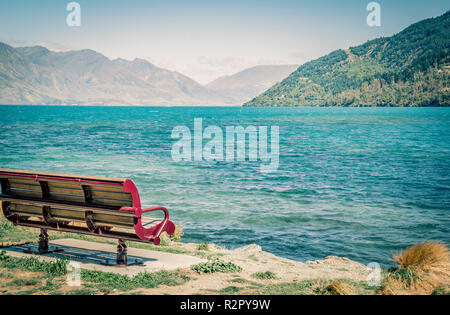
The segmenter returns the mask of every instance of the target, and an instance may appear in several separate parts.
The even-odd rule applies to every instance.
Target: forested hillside
[[[326,56],[304,64],[288,77],[248,103],[244,106],[450,106],[450,53],[450,11],[439,17],[425,20],[413,25],[392,37],[375,39],[362,45],[345,50],[335,51]]]

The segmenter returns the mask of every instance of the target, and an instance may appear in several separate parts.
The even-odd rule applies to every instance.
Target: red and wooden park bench
[[[164,231],[171,236],[175,230],[175,224],[169,220],[169,211],[164,207],[142,208],[138,191],[134,183],[129,179],[30,171],[7,169],[0,169],[1,193],[0,197],[3,215],[10,221],[16,225],[40,229],[41,233],[39,239],[38,254],[47,254],[53,252],[49,250],[47,230],[54,230],[62,232],[75,233],[107,238],[118,239],[117,264],[127,264],[127,252],[126,241],[132,241],[159,244],[161,235]],[[147,218],[142,214],[161,210],[164,214],[164,219]]]

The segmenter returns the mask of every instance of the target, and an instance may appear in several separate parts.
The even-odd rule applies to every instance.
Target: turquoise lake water
[[[388,258],[395,252],[420,241],[435,240],[450,243],[450,108],[180,108],[134,107],[58,107],[0,106],[0,167],[123,177],[131,178],[137,183],[144,206],[163,205],[168,207],[174,222],[184,224],[185,242],[212,242],[232,248],[254,243],[277,255],[302,261],[323,258],[329,255],[344,256],[364,263],[375,262],[389,264]],[[203,126],[280,126],[280,164],[277,173],[260,173],[260,162],[174,162],[171,157],[171,148],[175,141],[171,137],[172,128],[183,125],[193,129],[194,118],[203,118]]]

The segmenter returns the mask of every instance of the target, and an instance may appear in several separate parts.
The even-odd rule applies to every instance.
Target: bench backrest
[[[134,183],[130,179],[42,172],[6,169],[0,169],[0,177],[1,191],[0,198],[2,211],[6,218],[15,224],[29,227],[58,230],[68,232],[96,235],[105,237],[146,242],[152,242],[157,245],[160,243],[160,236],[164,231],[171,236],[175,230],[175,225],[169,218],[168,210],[164,207],[155,207],[142,209],[138,191]],[[160,211],[164,213],[164,219],[143,217],[143,213]]]
[[[5,169],[0,169],[0,179],[2,195],[6,195],[18,197],[43,199],[52,201],[72,203],[81,205],[102,207],[112,209],[119,209],[122,207],[131,207],[133,201],[131,193],[125,192],[123,185],[127,179],[119,178],[99,177],[52,173],[35,173],[28,171],[24,171]]]
[[[125,183],[132,181],[122,178],[99,177],[43,172],[38,173],[29,171],[6,169],[0,169],[1,197],[2,213],[11,221],[16,224],[30,227],[55,229],[70,232],[89,234],[103,234],[102,236],[140,241],[139,237],[132,233],[137,219],[134,213],[119,210],[124,207],[133,207],[133,198],[140,199],[136,191],[134,197],[131,192],[125,191]],[[127,229],[126,234],[117,229]]]

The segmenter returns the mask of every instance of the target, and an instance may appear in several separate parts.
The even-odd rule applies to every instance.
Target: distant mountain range
[[[86,50],[63,52],[54,52],[40,46],[15,48],[0,42],[0,104],[20,104],[79,105],[133,105],[166,106],[205,106],[240,105],[254,97],[285,77],[297,67],[295,66],[261,66],[246,70],[238,74],[217,80],[205,87],[185,75],[160,68],[142,59],[131,61],[120,59],[112,60],[92,50]]]
[[[427,19],[412,25],[398,34],[388,38],[381,38],[370,41],[362,45],[345,50],[338,50],[316,60],[306,63],[281,82],[275,85],[261,95],[248,102],[244,106],[450,106],[450,11],[439,17]]]
[[[276,83],[281,81],[298,68],[298,65],[272,65],[270,66],[256,66],[237,73],[233,75],[221,77],[206,85],[207,88],[213,91],[217,92],[225,98],[230,98],[233,103],[240,105],[250,100],[265,91]]]
[[[43,47],[34,47],[16,48],[0,43],[0,103],[5,104],[98,105],[219,105],[224,103],[223,98],[205,88],[193,80],[179,73],[161,69],[144,60],[138,59],[128,61],[120,59],[112,60],[92,50],[85,50],[65,52],[53,52]]]

